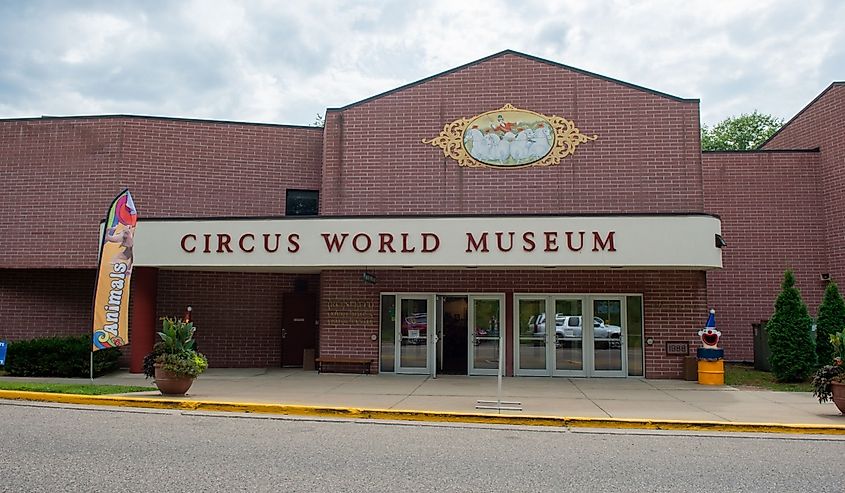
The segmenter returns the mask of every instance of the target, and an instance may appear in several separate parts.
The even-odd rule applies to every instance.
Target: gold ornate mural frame
[[[591,136],[582,134],[573,121],[555,115],[549,116],[515,107],[510,104],[506,104],[499,109],[485,112],[469,118],[461,118],[445,125],[439,135],[431,139],[422,139],[422,144],[429,144],[442,149],[444,156],[452,158],[462,167],[487,167],[500,169],[521,168],[531,166],[547,166],[560,164],[561,160],[573,154],[578,145],[599,138],[595,134]],[[497,114],[505,111],[528,113],[548,122],[553,130],[554,141],[549,152],[539,159],[527,163],[506,165],[482,162],[470,155],[465,146],[464,139],[468,125],[473,122],[487,115]]]

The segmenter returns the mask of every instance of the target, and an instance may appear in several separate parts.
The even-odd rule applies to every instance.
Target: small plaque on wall
[[[667,341],[666,346],[666,351],[667,355],[683,355],[685,356],[689,354],[689,343],[685,341]]]

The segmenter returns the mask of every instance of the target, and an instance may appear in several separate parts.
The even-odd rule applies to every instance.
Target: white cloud
[[[341,106],[509,48],[679,96],[702,99],[702,121],[711,124],[727,116],[756,109],[789,118],[833,80],[845,77],[835,60],[845,60],[845,36],[839,23],[845,16],[845,4],[833,0],[796,3],[787,1],[642,1],[568,2],[488,0],[480,3],[445,0],[339,2],[315,0],[292,7],[289,2],[196,0],[189,2],[112,2],[73,4],[39,3],[8,3],[0,6],[0,117],[36,116],[42,114],[130,113],[302,124],[308,124],[327,107]]]

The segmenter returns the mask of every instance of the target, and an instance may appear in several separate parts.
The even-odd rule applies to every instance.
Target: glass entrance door
[[[551,370],[554,375],[565,376],[584,376],[586,367],[584,363],[585,357],[584,345],[583,314],[584,301],[579,298],[553,298],[552,302],[554,306],[555,318],[555,330],[553,336],[554,345],[549,345],[553,352],[553,357],[549,359],[553,366]]]
[[[469,311],[468,315],[469,325],[468,337],[469,343],[469,361],[468,374],[473,375],[495,375],[499,367],[500,344],[502,343],[502,334],[504,330],[503,317],[504,299],[500,296],[469,296]]]
[[[395,326],[396,334],[395,340],[399,342],[396,346],[396,373],[433,374],[434,370],[433,360],[436,337],[436,326],[434,312],[434,297],[422,295],[407,295],[398,297],[399,311]]]
[[[516,343],[515,354],[515,374],[520,375],[549,375],[549,361],[547,347],[548,336],[546,331],[548,326],[554,331],[554,320],[550,325],[547,321],[547,297],[516,296],[515,331],[514,329]]]
[[[518,351],[515,357],[515,371],[517,375],[528,375],[585,376],[587,367],[586,360],[588,355],[585,351],[585,341],[589,334],[582,329],[584,315],[585,297],[546,295],[542,296],[528,295],[518,295],[516,299],[516,322],[518,329],[517,341]]]
[[[626,359],[624,349],[624,342],[626,337],[625,324],[626,316],[625,297],[605,297],[597,296],[592,299],[593,326],[592,331],[592,374],[598,376],[627,376]]]
[[[515,375],[594,376],[625,376],[627,372],[627,360],[624,348],[626,312],[625,298],[620,296],[594,295],[516,295],[514,303],[515,309],[514,319],[517,330],[514,336],[516,351],[514,358]]]

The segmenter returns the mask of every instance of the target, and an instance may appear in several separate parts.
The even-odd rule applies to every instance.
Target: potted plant
[[[153,377],[156,385],[163,395],[184,395],[191,386],[194,379],[206,369],[208,365],[206,357],[195,350],[195,343],[193,336],[196,329],[192,322],[187,322],[173,318],[164,317],[162,331],[157,333],[161,340],[154,345],[152,352],[144,358],[144,372],[147,378]]]
[[[845,359],[845,327],[841,332],[830,335],[830,341],[834,349],[834,361],[832,365],[826,365],[817,370],[812,381],[813,389],[813,395],[818,398],[820,403],[826,402],[832,400],[841,413],[845,414],[845,365],[842,364]]]

